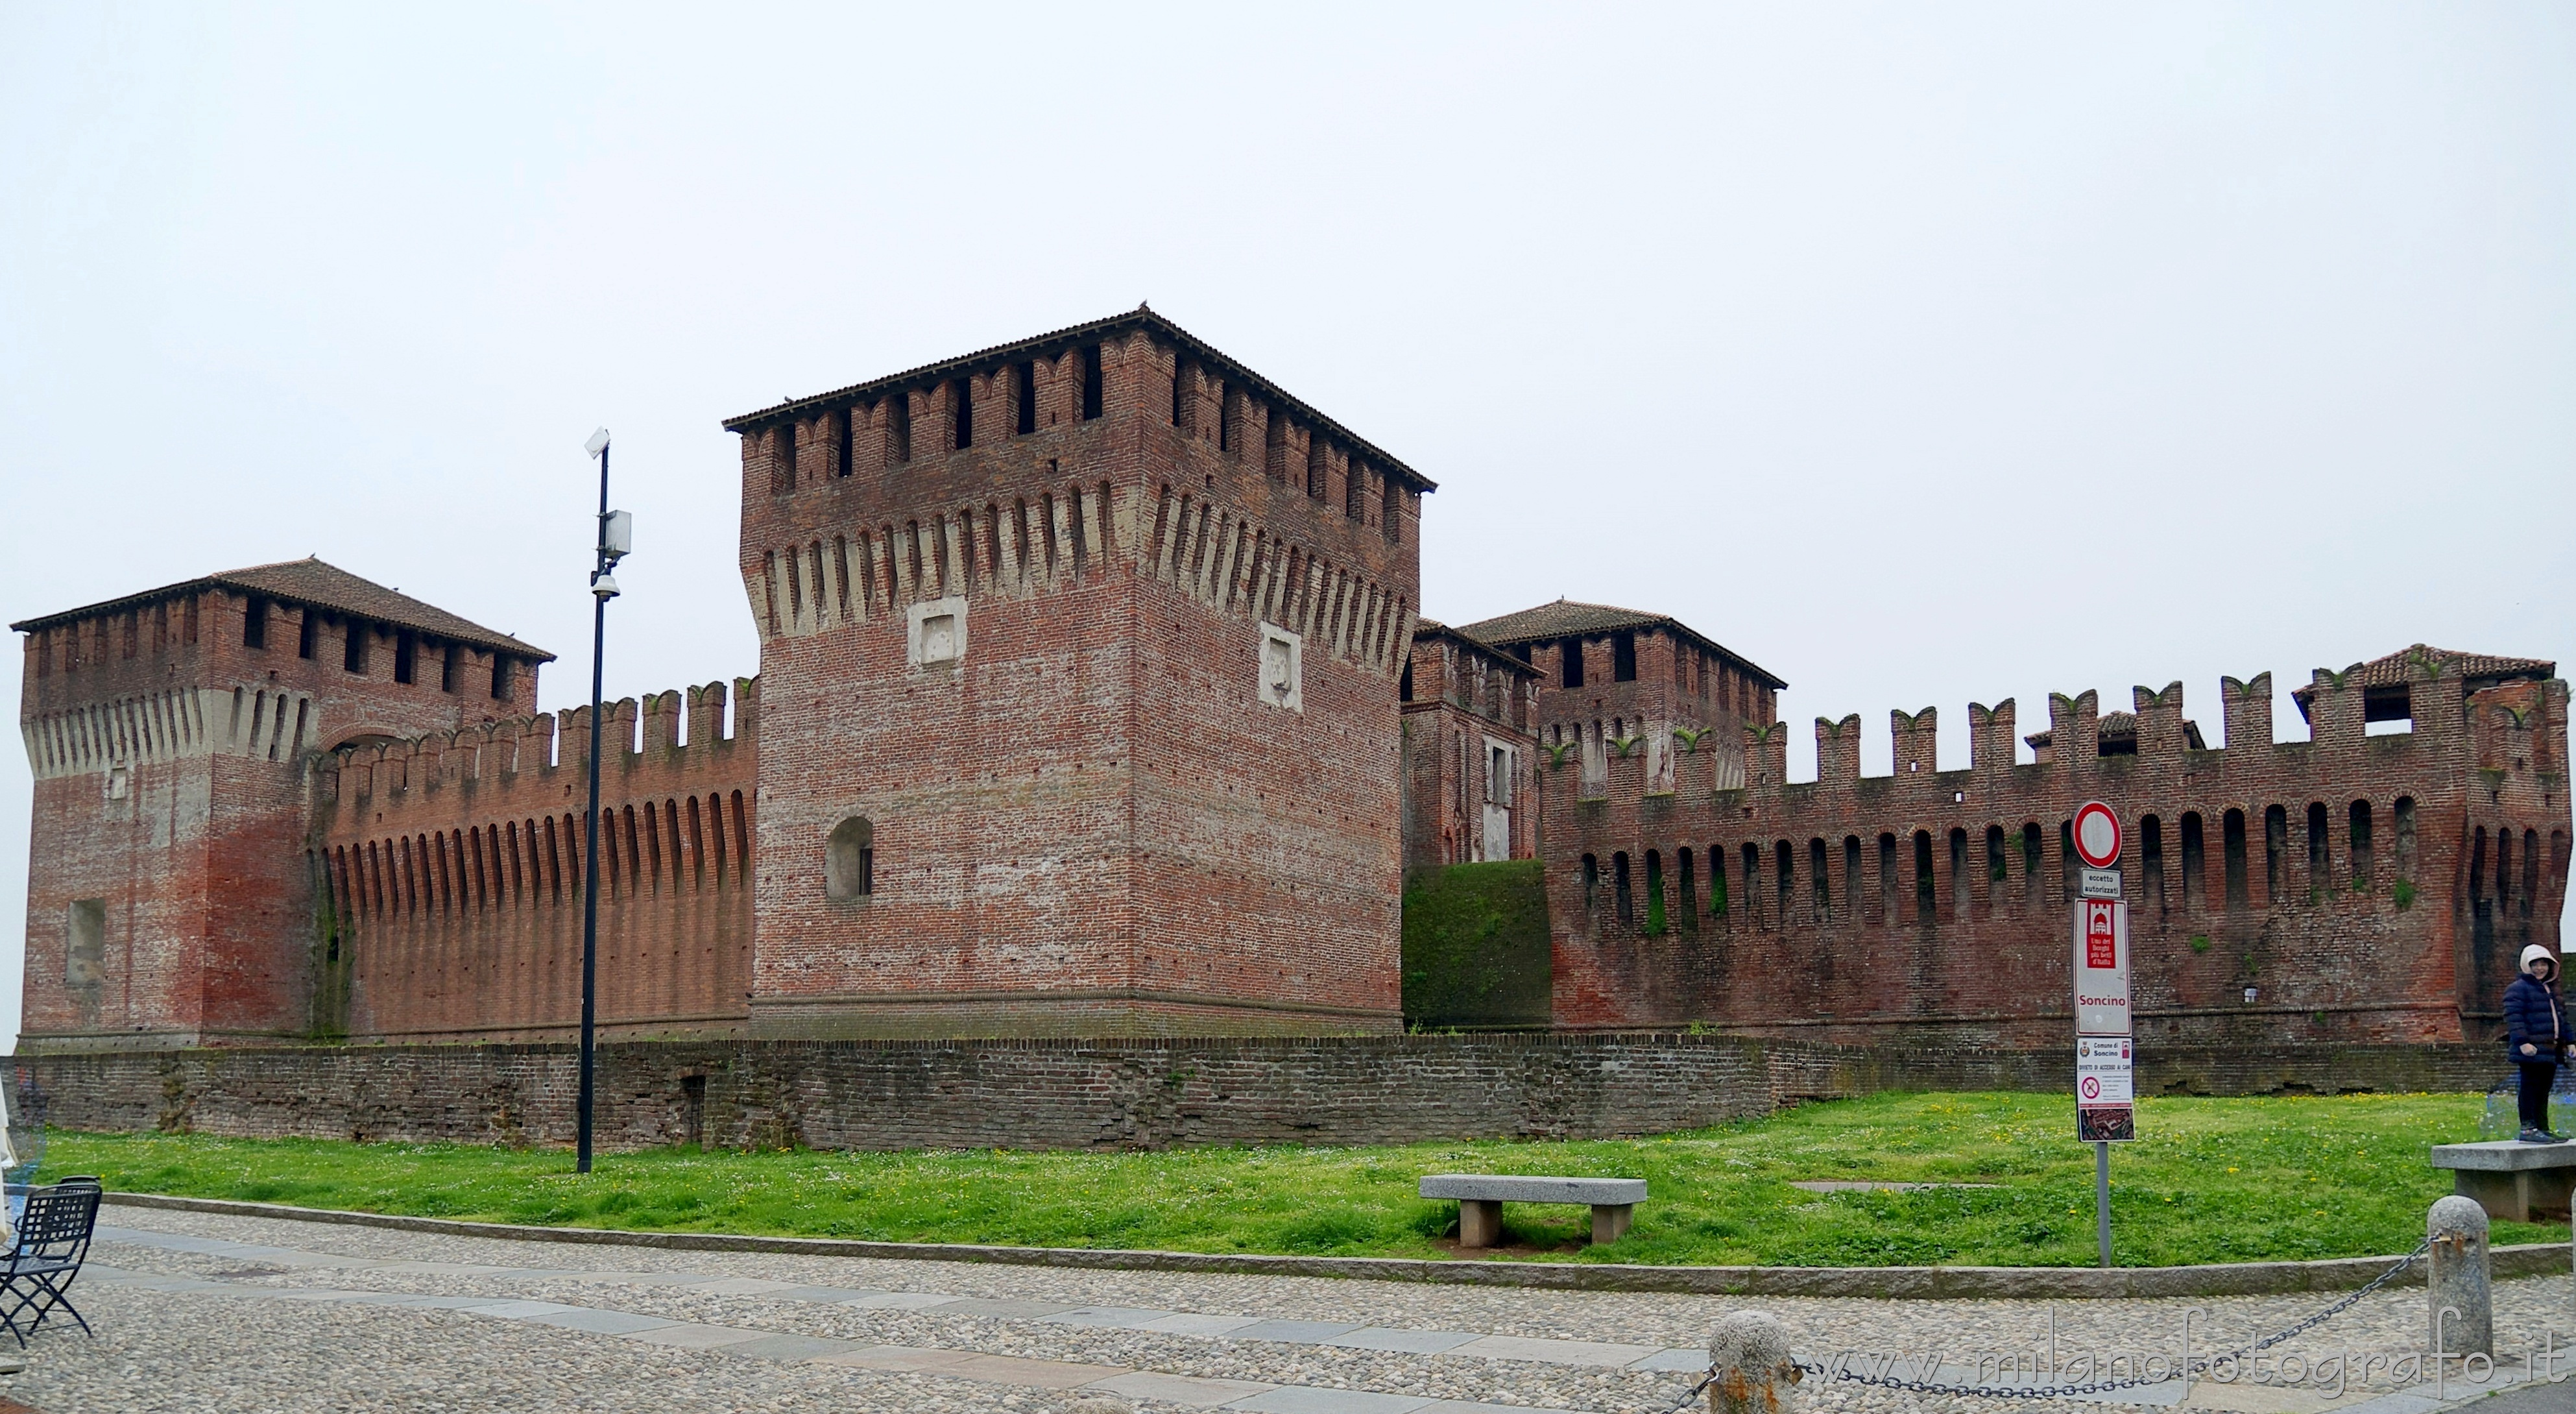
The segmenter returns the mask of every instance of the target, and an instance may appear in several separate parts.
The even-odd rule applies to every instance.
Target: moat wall
[[[720,1147],[1126,1149],[1236,1143],[1387,1144],[1430,1138],[1600,1138],[1668,1131],[1759,1115],[1790,1103],[1895,1090],[2068,1090],[2073,1076],[2066,1050],[1861,1049],[1733,1036],[1496,1034],[1349,1038],[981,1042],[670,1041],[613,1043],[599,1048],[598,1137],[612,1150],[695,1141]],[[564,1044],[240,1049],[19,1055],[15,1063],[47,1092],[50,1123],[80,1130],[191,1132],[227,1136],[568,1145],[574,1131],[575,1049]],[[2491,1046],[2428,1045],[2186,1046],[2152,1049],[2141,1058],[2141,1085],[2148,1094],[2254,1094],[2487,1090],[2504,1069]]]

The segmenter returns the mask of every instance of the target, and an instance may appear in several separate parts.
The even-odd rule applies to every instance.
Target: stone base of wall
[[[596,1090],[597,1142],[616,1150],[695,1141],[720,1147],[1126,1149],[1233,1143],[1360,1144],[1439,1138],[1600,1138],[1687,1129],[1765,1113],[1785,1104],[1895,1090],[2014,1090],[2071,1093],[2072,1048],[2026,1051],[1867,1049],[1721,1035],[1500,1035],[1085,1041],[669,1041],[602,1044]],[[227,1136],[560,1145],[573,1139],[577,1055],[567,1044],[466,1046],[244,1048],[18,1055],[16,1065],[47,1092],[50,1123],[82,1130],[196,1132]],[[2141,1056],[2141,1087],[2150,1094],[2254,1094],[2488,1090],[2507,1068],[2491,1046],[2175,1047]]]

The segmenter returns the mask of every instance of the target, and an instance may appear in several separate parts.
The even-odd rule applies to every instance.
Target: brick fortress
[[[741,416],[741,573],[761,643],[761,675],[612,705],[602,790],[600,1015],[607,1033],[640,1039],[1318,1034],[1399,1030],[1400,901],[1406,869],[1530,857],[1544,860],[1558,1029],[1715,1028],[1834,1041],[2028,1048],[2062,1040],[2072,808],[2099,795],[2128,821],[2142,1034],[2187,1040],[2478,1041],[2524,941],[2555,941],[2569,863],[2566,692],[2551,663],[2412,650],[2317,678],[2299,697],[2311,739],[2274,743],[2269,675],[2224,685],[2225,746],[2208,749],[2175,684],[2105,717],[2091,692],[2054,700],[2032,764],[2014,763],[2015,705],[1972,706],[1972,762],[1941,770],[1930,711],[1894,714],[1896,775],[1858,775],[1858,717],[1816,722],[1821,778],[1787,782],[1777,677],[1671,618],[1564,601],[1458,628],[1418,617],[1424,476],[1230,358],[1146,309]],[[35,775],[23,1048],[101,1051],[331,1039],[400,1042],[560,1040],[577,1020],[587,710],[529,716],[545,652],[314,560],[230,572],[26,621],[22,725]]]

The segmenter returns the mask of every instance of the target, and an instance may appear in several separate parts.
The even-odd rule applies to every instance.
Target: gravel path
[[[1843,1350],[1978,1353],[2045,1348],[2051,1307],[2036,1302],[1746,1298],[1436,1286],[1307,1278],[1094,1271],[541,1243],[109,1206],[92,1260],[101,1269],[76,1292],[100,1338],[49,1329],[36,1341],[31,1370],[0,1383],[0,1392],[54,1414],[80,1410],[708,1410],[1057,1411],[1077,1396],[1057,1385],[1108,1379],[1129,1394],[1174,1393],[1190,1407],[1362,1414],[1461,1414],[1473,1404],[1614,1414],[1659,1414],[1691,1387],[1685,1366],[1719,1314],[1751,1306],[1782,1318],[1806,1360]],[[2313,1313],[2333,1296],[2057,1303],[2057,1350],[2175,1351],[2189,1307],[2198,1351],[2245,1341]],[[2422,1288],[2386,1290],[2282,1349],[2314,1358],[2421,1345]],[[2502,1282],[2496,1297],[2499,1353],[2570,1334],[2568,1277]],[[2106,1410],[2102,1403],[1935,1396],[1810,1381],[1805,1404],[1816,1410]],[[2411,1382],[2380,1378],[2331,1405],[2316,1388],[2203,1387],[2192,1404],[2284,1414],[2352,1404]],[[482,1313],[385,1300],[487,1304]],[[950,1373],[880,1366],[943,1363]],[[184,1250],[250,1243],[266,1251]]]

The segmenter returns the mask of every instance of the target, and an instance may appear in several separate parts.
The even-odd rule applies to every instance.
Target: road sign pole
[[[2111,1218],[2109,1184],[2110,1142],[2102,1141],[2095,1144],[2097,1154],[2096,1179],[2098,1265],[2105,1270],[2112,1266]]]

